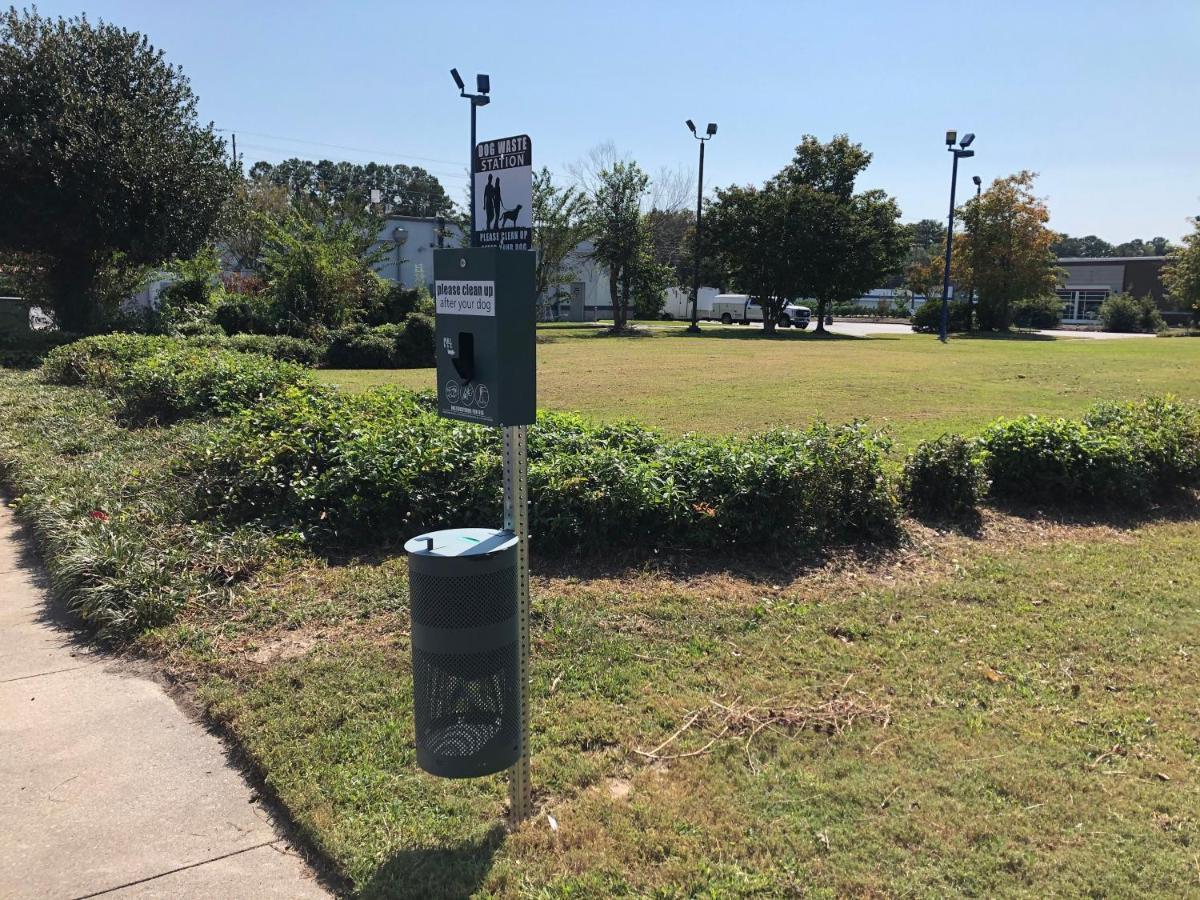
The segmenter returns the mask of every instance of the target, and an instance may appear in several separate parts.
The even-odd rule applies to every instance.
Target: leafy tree
[[[1194,320],[1200,321],[1200,215],[1194,219],[1194,231],[1183,238],[1183,247],[1177,250],[1168,260],[1162,272],[1162,279],[1167,291],[1176,302],[1191,308]]]
[[[230,258],[237,271],[256,270],[263,252],[266,228],[269,222],[280,222],[286,217],[291,207],[287,188],[267,181],[241,180],[237,182],[218,229],[217,244]]]
[[[1014,301],[1053,293],[1059,281],[1052,246],[1057,235],[1046,226],[1050,214],[1044,202],[1033,194],[1034,172],[1024,171],[995,181],[978,199],[972,198],[962,209],[966,232],[962,237],[962,247],[957,253],[970,268],[978,291],[977,314],[980,328],[1005,330],[1011,322],[1011,305]]]
[[[1082,237],[1072,237],[1064,233],[1058,233],[1051,246],[1051,250],[1057,258],[1097,258],[1110,257],[1116,255],[1112,244],[1095,235],[1089,235]]]
[[[635,282],[635,271],[647,240],[640,205],[648,190],[649,177],[636,163],[616,160],[598,173],[590,206],[594,248],[591,255],[608,269],[610,295],[614,317],[614,331],[622,331],[627,325],[627,307],[630,302]]]
[[[631,283],[630,293],[633,299],[635,317],[644,320],[658,319],[662,314],[665,304],[665,292],[674,284],[676,272],[671,266],[664,264],[658,260],[652,239],[647,239],[643,244],[633,265],[629,268],[627,276]]]
[[[1136,239],[1117,245],[1113,249],[1113,256],[1166,256],[1178,249],[1166,237],[1158,236],[1147,241]]]
[[[944,247],[946,232],[946,225],[942,222],[932,219],[924,219],[917,222],[904,224],[905,240],[910,249],[924,251],[926,256],[932,255],[939,244]]]
[[[773,181],[796,189],[800,220],[794,253],[798,255],[801,276],[795,295],[817,299],[818,333],[824,333],[824,317],[829,304],[853,301],[880,283],[901,266],[905,251],[905,234],[898,222],[899,210],[895,200],[879,189],[854,193],[856,179],[869,164],[873,156],[843,134],[824,144],[811,135],[804,137],[792,161]]]
[[[772,333],[785,303],[797,295],[802,278],[799,248],[804,240],[806,198],[792,185],[768,182],[762,189],[751,186],[733,186],[716,190],[716,199],[707,208],[705,233],[706,239],[733,283],[759,303],[763,310],[764,331]]]
[[[205,243],[229,194],[234,177],[221,140],[197,121],[196,98],[186,77],[141,35],[104,22],[94,25],[84,17],[51,19],[13,8],[0,14],[0,181],[5,207],[0,219],[0,250],[36,254],[46,261],[46,290],[61,328],[82,333],[100,327],[104,284],[120,282],[101,275],[126,273],[176,257],[190,257]]]
[[[927,254],[924,259],[919,259],[909,264],[905,272],[905,286],[915,294],[923,295],[928,303],[939,297],[944,275],[944,261],[943,257]]]
[[[301,335],[312,334],[319,329],[344,325],[388,291],[388,284],[373,269],[384,251],[370,249],[379,230],[378,218],[364,214],[352,215],[353,209],[326,211],[324,215],[314,214],[313,208],[292,210],[281,222],[266,220],[262,268],[268,284],[266,292],[273,305],[279,332]]]
[[[254,164],[249,171],[250,180],[265,182],[285,187],[294,194],[314,200],[368,202],[372,189],[380,191],[386,209],[394,215],[435,216],[450,214],[453,203],[435,176],[418,166],[322,160],[317,162],[292,158],[276,164],[261,161]]]
[[[693,258],[691,249],[695,226],[695,212],[687,209],[665,209],[656,207],[649,210],[644,217],[644,224],[648,237],[651,256],[656,263],[670,270],[668,286],[673,285],[691,287]]]
[[[534,175],[532,199],[533,247],[536,252],[535,277],[535,292],[540,301],[548,305],[557,304],[567,293],[564,288],[577,278],[570,262],[573,252],[588,236],[591,225],[588,216],[588,204],[586,196],[575,186],[560,187],[555,185],[550,171],[544,167]]]

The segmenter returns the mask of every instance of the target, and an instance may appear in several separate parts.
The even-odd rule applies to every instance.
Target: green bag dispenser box
[[[493,248],[466,248],[434,251],[438,412],[440,416],[492,426],[513,426],[534,424],[536,411],[535,338],[536,302],[534,282],[535,252]]]
[[[415,740],[418,765],[430,774],[452,778],[476,777],[502,771],[513,765],[520,756],[520,694],[517,537],[512,532],[479,528],[462,528],[424,533],[405,543],[409,563]]]

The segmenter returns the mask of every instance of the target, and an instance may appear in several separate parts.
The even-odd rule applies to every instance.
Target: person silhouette
[[[493,191],[494,214],[495,218],[494,227],[499,229],[501,222],[501,218],[504,211],[501,195],[500,180],[497,174]]]
[[[486,218],[485,229],[491,229],[495,220],[498,216],[497,205],[495,199],[495,189],[493,185],[493,176],[489,173],[484,193],[484,203]]]

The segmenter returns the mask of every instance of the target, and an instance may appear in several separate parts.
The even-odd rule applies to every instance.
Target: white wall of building
[[[457,225],[445,219],[403,216],[395,216],[387,218],[373,248],[384,252],[383,258],[375,267],[380,276],[410,288],[424,286],[431,288],[434,280],[433,251],[440,246],[451,248],[464,245],[462,231]]]

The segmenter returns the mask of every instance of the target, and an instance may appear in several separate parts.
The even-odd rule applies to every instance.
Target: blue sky
[[[1200,0],[991,2],[676,2],[532,3],[280,2],[256,0],[181,3],[144,0],[87,0],[85,6],[42,1],[43,15],[80,12],[142,31],[191,77],[203,118],[235,132],[245,161],[292,156],[417,163],[436,173],[456,201],[464,196],[468,106],[456,94],[447,69],[491,74],[494,101],[480,113],[480,138],[527,132],[533,137],[535,162],[560,172],[600,142],[611,140],[648,169],[695,165],[696,148],[683,120],[720,123],[706,159],[706,186],[762,181],[784,166],[802,135],[846,133],[876,155],[861,184],[885,189],[899,200],[906,221],[946,215],[950,163],[942,141],[946,128],[975,132],[977,156],[960,170],[960,196],[976,173],[988,180],[1025,168],[1039,172],[1038,192],[1049,200],[1053,226],[1073,234],[1095,233],[1111,241],[1162,234],[1175,239],[1190,229],[1186,218],[1200,214]],[[299,142],[324,142],[364,152]]]

